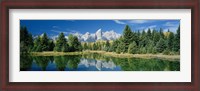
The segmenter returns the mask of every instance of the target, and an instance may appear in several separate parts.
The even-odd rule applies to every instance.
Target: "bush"
[[[168,55],[170,55],[170,51],[166,49],[166,50],[163,51],[163,54]]]

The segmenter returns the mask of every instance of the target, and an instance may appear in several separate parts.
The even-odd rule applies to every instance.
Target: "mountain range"
[[[100,30],[99,28],[95,33],[91,33],[87,32],[85,34],[77,33],[79,32],[73,33],[73,35],[78,37],[78,39],[82,42],[94,42],[100,40],[114,40],[120,37],[122,35],[115,32],[113,31],[115,30],[105,31],[107,32],[102,32],[101,28]],[[52,36],[51,38],[54,40],[57,40],[55,39],[59,36]],[[69,38],[67,36],[64,37]]]

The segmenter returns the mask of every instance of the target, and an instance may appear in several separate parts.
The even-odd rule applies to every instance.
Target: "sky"
[[[122,34],[123,31],[126,25],[128,25],[131,27],[132,31],[136,31],[140,30],[140,31],[144,30],[147,31],[147,29],[158,29],[163,28],[164,31],[167,31],[168,29],[172,32],[176,33],[176,31],[180,23],[180,20],[20,20],[20,26],[26,26],[29,32],[33,34],[31,35],[40,35],[45,32],[46,33],[50,36],[54,36],[57,35],[62,32],[66,35],[75,33],[79,33],[84,34],[87,32],[91,33],[95,33],[99,28],[100,30],[101,28],[102,32],[113,30],[117,33]]]

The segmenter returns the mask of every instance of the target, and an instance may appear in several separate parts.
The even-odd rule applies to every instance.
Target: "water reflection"
[[[62,56],[53,56],[55,57],[49,56],[21,56],[20,59],[20,70],[23,71],[180,71],[180,62],[178,61],[173,61],[157,59],[150,59],[130,58],[117,58],[105,56],[97,54],[90,54],[86,55],[82,55],[76,56],[78,55]]]

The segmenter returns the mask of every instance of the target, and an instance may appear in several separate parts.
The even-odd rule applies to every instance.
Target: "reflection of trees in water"
[[[67,56],[53,56],[55,57],[49,56],[33,56],[35,57],[27,56],[20,56],[20,70],[23,71],[30,69],[32,65],[33,59],[37,65],[43,70],[45,71],[49,63],[53,63],[56,65],[56,69],[62,71],[63,71],[67,68],[66,67],[72,70],[76,70],[77,69],[79,64],[81,65],[85,65],[85,67],[95,66],[98,70],[102,70],[100,69],[105,68],[113,69],[120,65],[121,69],[121,70],[128,71],[164,71],[162,70],[169,71],[180,71],[180,62],[178,61],[172,61],[157,59],[150,59],[132,58],[118,58],[100,55],[101,54],[90,53],[92,54],[86,54],[78,56],[77,55],[71,56],[73,55]]]
[[[30,67],[31,69],[33,59],[32,58],[31,56],[26,55],[24,56],[20,56],[20,71],[25,71],[29,69]]]
[[[161,60],[159,59],[148,59],[132,58],[115,58],[114,63],[121,66],[122,70],[129,71],[165,71],[163,70],[172,71],[176,71],[174,70],[179,71],[180,69],[180,62],[176,61]]]
[[[41,67],[42,70],[45,71],[47,66],[48,66],[49,62],[52,62],[53,58],[54,57],[48,56],[49,57],[43,56],[37,56],[33,57],[33,58],[38,66]]]
[[[104,61],[108,61],[106,62],[111,61],[112,61],[112,57],[106,56],[96,53],[89,53],[91,54],[86,54],[82,55],[82,58],[91,59],[99,60]]]
[[[105,56],[95,53],[91,53],[91,54],[81,56],[84,58],[88,59],[92,59],[99,60],[110,62],[108,61],[113,61],[116,66],[120,66],[122,70],[127,71],[164,71],[162,70],[171,71],[180,71],[180,62],[178,61],[172,61],[157,59],[149,59],[133,58],[117,58],[113,57]]]
[[[78,65],[80,62],[81,57],[79,56],[73,56],[75,57],[71,56],[70,55],[70,60],[68,62],[68,64],[67,64],[70,69],[77,69],[78,67]]]
[[[57,69],[61,71],[64,71],[67,65],[70,69],[77,69],[78,67],[78,65],[80,61],[80,56],[55,56],[54,58]]]
[[[54,60],[56,65],[56,68],[60,71],[64,71],[64,70],[66,67],[68,60],[69,59],[63,56],[54,56]]]

